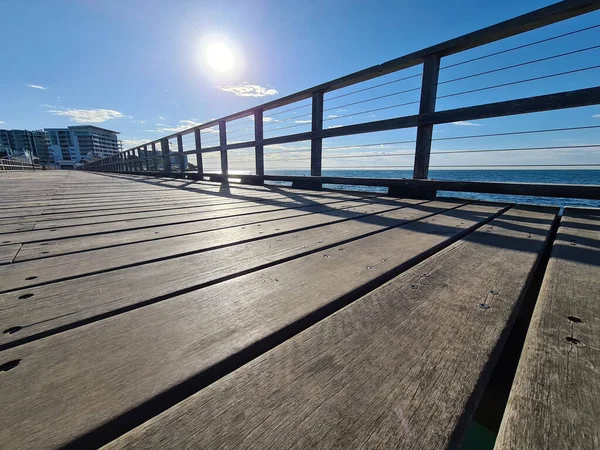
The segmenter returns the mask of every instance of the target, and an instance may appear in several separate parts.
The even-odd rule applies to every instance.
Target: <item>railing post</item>
[[[323,113],[324,91],[313,92],[312,99],[312,126],[311,131],[313,135],[311,142],[311,176],[321,176],[322,172],[322,138],[313,136],[316,134],[321,132],[323,128]]]
[[[264,176],[264,146],[262,142],[264,138],[263,123],[263,109],[257,109],[254,113],[255,143],[255,171],[256,175],[260,176]]]
[[[177,136],[177,140],[179,168],[179,172],[184,174],[186,169],[185,164],[185,157],[183,153],[183,145],[182,136],[183,135],[179,134]]]
[[[221,170],[223,175],[228,175],[228,161],[227,148],[226,121],[224,120],[220,120],[219,123],[220,152],[221,154]]]
[[[419,114],[425,114],[435,112],[435,106],[437,93],[440,59],[439,55],[430,55],[424,59]],[[427,179],[430,160],[431,145],[433,130],[433,124],[418,125],[417,132],[413,177],[415,179]]]
[[[136,150],[137,159],[136,160],[136,169],[138,172],[142,172],[143,171],[142,148],[140,147],[139,146]]]
[[[143,148],[143,153],[144,157],[142,166],[144,171],[149,171],[149,165],[148,152],[147,145],[144,145]]]
[[[201,149],[201,133],[200,129],[196,129],[194,130],[195,140],[196,155],[197,163],[197,172],[200,174],[204,173],[203,172],[203,165]]]
[[[152,161],[152,167],[153,171],[157,172],[158,170],[158,164],[156,147],[156,143],[152,143],[151,145]]]
[[[163,161],[163,171],[166,173],[171,174],[172,172],[170,154],[169,143],[168,139],[162,139],[161,142],[161,150]]]

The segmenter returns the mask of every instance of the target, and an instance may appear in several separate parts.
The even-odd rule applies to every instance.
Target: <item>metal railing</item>
[[[324,184],[344,184],[388,187],[391,194],[432,197],[439,190],[600,199],[600,186],[477,182],[428,180],[431,156],[438,154],[553,150],[548,146],[522,146],[514,148],[457,150],[453,152],[432,152],[432,143],[445,138],[434,138],[434,126],[444,124],[465,124],[469,121],[575,108],[600,104],[600,90],[598,86],[436,111],[436,101],[472,94],[482,95],[493,90],[600,69],[600,65],[591,65],[505,82],[438,95],[438,87],[472,80],[491,73],[502,73],[518,67],[532,67],[542,62],[590,52],[600,48],[596,45],[439,81],[440,71],[483,60],[599,28],[600,25],[589,26],[441,67],[444,58],[591,12],[600,9],[600,2],[596,0],[567,0],[445,42],[237,113],[172,134],[86,165],[85,170],[167,176],[224,181],[234,177],[246,183],[261,184],[267,181],[286,181],[297,187],[317,189]],[[410,128],[416,130],[415,139],[391,143],[414,145],[414,151],[390,153],[381,156],[415,156],[411,165],[385,166],[386,168],[412,168],[412,179],[341,177],[322,177],[323,159],[363,158],[371,155],[350,155],[324,156],[322,151],[345,147],[323,147],[323,140]],[[308,142],[306,147],[267,152],[267,157],[283,153],[289,161],[310,161],[310,176],[265,174],[265,147]],[[387,94],[329,107],[332,101],[352,95],[361,95],[374,89],[419,79],[420,85]],[[235,151],[253,149],[253,175],[232,175],[229,169],[230,155]],[[386,112],[400,108],[416,108],[415,113],[355,124],[334,125],[344,118]],[[485,134],[446,138],[455,139],[531,134],[600,127],[596,126],[582,126]],[[420,66],[422,70],[397,79],[387,80],[386,75]],[[376,103],[412,94],[419,95],[418,99],[383,105]],[[342,114],[345,108],[370,103],[374,106],[364,111]],[[219,165],[219,173],[212,172],[203,166],[210,160]],[[372,86],[360,87],[361,83],[377,78],[386,81]],[[598,145],[574,145],[556,148],[597,148]],[[196,155],[195,167],[187,162],[187,155]],[[247,127],[231,129],[230,125],[244,121]],[[343,90],[356,84],[359,88],[349,92]],[[281,115],[290,113],[291,117],[280,119]],[[600,164],[580,164],[588,167]],[[361,165],[344,167],[374,167]]]
[[[42,168],[41,166],[33,163],[29,163],[13,160],[2,158],[0,161],[0,172],[23,171],[30,171],[41,170]]]

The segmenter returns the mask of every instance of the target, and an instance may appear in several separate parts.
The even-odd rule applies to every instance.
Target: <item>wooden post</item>
[[[256,175],[260,176],[264,176],[264,146],[262,142],[264,138],[263,123],[263,109],[257,109],[254,113],[255,143],[255,171]]]
[[[201,133],[200,129],[195,129],[194,134],[195,132],[195,143],[197,163],[197,173],[202,174],[203,172],[203,165],[201,149],[202,148],[201,143]]]
[[[313,93],[312,98],[312,128],[311,130],[313,135],[322,131],[323,127],[323,112],[324,92],[322,91]],[[311,140],[311,176],[321,176],[322,168],[322,138],[317,138],[313,137]]]
[[[157,172],[158,170],[158,164],[156,147],[156,143],[152,143],[151,145],[152,159],[152,165],[153,171]]]
[[[148,150],[147,145],[144,145],[143,147],[144,163],[144,167],[145,171],[149,171],[149,167]]]
[[[424,60],[422,82],[420,105],[419,114],[423,114],[435,112],[435,106],[437,93],[440,59],[439,55],[429,55]],[[417,137],[415,149],[415,155],[413,177],[415,179],[427,179],[430,160],[431,145],[433,130],[433,124],[428,125],[419,125],[417,128]]]
[[[221,170],[223,175],[228,175],[228,158],[226,146],[227,146],[226,124],[226,120],[220,120],[219,123],[220,152],[221,154]]]
[[[169,143],[168,139],[162,139],[161,142],[161,150],[163,162],[163,172],[170,174],[172,173],[170,154]]]
[[[177,138],[178,155],[179,167],[179,172],[184,174],[186,169],[185,164],[185,157],[183,153],[183,148],[182,135],[178,133]]]

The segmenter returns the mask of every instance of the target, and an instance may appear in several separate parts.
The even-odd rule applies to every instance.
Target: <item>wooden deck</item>
[[[0,447],[13,449],[78,448],[270,448],[366,448],[431,449],[460,448],[502,353],[523,350],[495,445],[498,449],[597,448],[600,444],[600,216],[597,211],[552,208],[445,199],[429,200],[397,199],[374,194],[300,190],[275,186],[252,186],[127,175],[60,171],[1,174],[0,179],[0,345]],[[524,319],[529,327],[517,350],[508,345],[515,321]]]

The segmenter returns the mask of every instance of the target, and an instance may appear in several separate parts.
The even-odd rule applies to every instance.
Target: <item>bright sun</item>
[[[234,67],[234,55],[231,49],[226,45],[222,43],[212,43],[207,47],[206,56],[209,64],[215,71],[222,72],[228,72]]]

